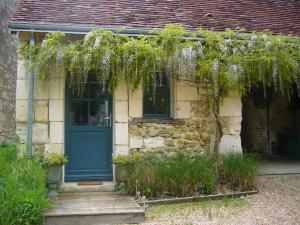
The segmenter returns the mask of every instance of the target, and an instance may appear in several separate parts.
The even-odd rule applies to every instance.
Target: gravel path
[[[241,199],[225,201],[220,201],[217,203],[209,202],[209,204],[203,205],[205,203],[189,204],[182,206],[164,206],[149,208],[147,211],[149,219],[143,225],[162,225],[166,224],[175,225],[257,225],[300,225],[300,175],[283,175],[279,176],[265,176],[259,178],[259,186],[260,194],[248,196]]]

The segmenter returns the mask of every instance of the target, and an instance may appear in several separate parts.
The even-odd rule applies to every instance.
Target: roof
[[[197,0],[80,0],[20,0],[17,10],[11,20],[11,27],[16,24],[45,25],[57,26],[92,27],[135,29],[145,29],[162,28],[165,24],[174,23],[181,23],[189,30],[195,30],[196,28],[203,27],[217,31],[221,31],[227,28],[244,28],[249,31],[258,31],[269,30],[276,33],[290,34],[300,36],[300,0]]]

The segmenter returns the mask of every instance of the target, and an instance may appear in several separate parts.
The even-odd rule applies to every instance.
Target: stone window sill
[[[162,119],[146,118],[132,118],[131,121],[132,124],[149,123],[166,124],[173,124],[178,125],[176,124],[180,125],[184,124],[184,121],[180,119]]]

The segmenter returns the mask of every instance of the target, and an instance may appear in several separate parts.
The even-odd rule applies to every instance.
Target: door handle
[[[108,121],[110,128],[112,125],[112,116],[110,112],[109,116],[105,117],[104,116],[104,120]]]

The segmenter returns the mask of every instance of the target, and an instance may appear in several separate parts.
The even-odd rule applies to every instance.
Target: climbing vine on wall
[[[258,32],[246,33],[242,30],[227,30],[223,32],[214,32],[200,28],[197,32],[189,33],[180,24],[171,24],[159,31],[153,31],[151,35],[131,36],[120,35],[106,30],[94,30],[88,33],[82,40],[72,41],[63,33],[48,33],[42,43],[34,46],[26,45],[22,50],[27,59],[31,59],[31,66],[40,77],[44,79],[54,74],[61,73],[69,77],[71,86],[80,90],[84,89],[84,84],[90,74],[95,74],[100,82],[108,85],[110,91],[113,91],[121,80],[126,80],[134,89],[141,83],[147,87],[156,73],[165,74],[175,79],[191,82],[198,84],[205,83],[210,83],[215,96],[223,96],[232,90],[236,90],[242,95],[248,93],[252,85],[261,84],[265,87],[271,86],[285,93],[290,93],[293,82],[300,88],[300,39],[296,37],[276,35],[266,32]]]

